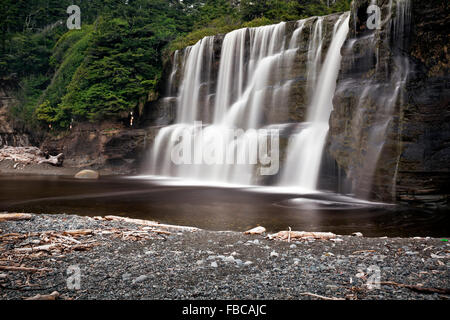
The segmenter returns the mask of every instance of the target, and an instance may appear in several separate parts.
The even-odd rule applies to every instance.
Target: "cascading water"
[[[285,23],[255,28],[240,29],[226,34],[224,38],[206,37],[194,45],[174,54],[173,70],[169,78],[168,93],[176,96],[177,112],[174,124],[161,129],[155,140],[151,157],[151,174],[219,183],[248,184],[258,183],[256,159],[251,159],[245,148],[252,143],[254,131],[249,134],[245,130],[273,127],[292,128],[289,105],[293,88],[301,87],[304,92],[304,116],[293,131],[285,155],[285,159],[276,185],[294,187],[301,191],[311,192],[317,190],[319,173],[329,129],[329,121],[341,59],[341,49],[347,37],[350,16],[348,12],[337,17],[314,17],[296,22],[294,29]],[[377,126],[371,129],[368,139],[374,146],[364,164],[369,172],[380,151],[382,147],[386,129],[392,116],[388,109],[397,101],[408,70],[406,61],[399,59],[400,67],[392,76],[388,86],[393,88],[388,94],[384,93],[378,102],[386,109],[378,115]],[[401,37],[408,20],[409,1],[397,0],[397,14],[395,19],[385,18],[393,32],[392,39]],[[194,162],[187,164],[173,164],[172,153],[179,142],[178,138],[183,131],[188,131],[191,141],[189,153]],[[366,89],[362,91],[360,104],[363,109],[365,98],[373,95],[380,87],[380,83],[368,81]],[[220,158],[225,159],[224,151],[227,147],[233,151],[234,161],[214,161]],[[228,134],[227,129],[242,129],[241,135]],[[284,124],[274,121],[279,114],[285,114]],[[205,150],[209,152],[210,163],[203,163]],[[217,49],[217,45],[221,46],[220,60],[215,60]],[[358,119],[353,119],[352,130],[357,130]],[[182,80],[178,89],[171,83],[177,80]],[[213,141],[217,145],[213,150],[207,150]],[[358,110],[359,117],[363,117],[366,110]],[[349,39],[348,46],[354,45],[356,41]],[[299,59],[300,47],[305,60]],[[377,55],[377,67],[380,60]],[[373,50],[377,51],[375,44]]]
[[[316,82],[316,73],[318,68],[320,68],[320,58],[323,39],[322,38],[322,21],[320,18],[316,23],[314,29],[314,35],[309,49],[308,60],[308,79],[309,87],[314,85],[312,100],[307,111],[307,117],[305,127],[301,132],[291,138],[288,148],[286,161],[280,183],[280,185],[295,186],[302,189],[311,191],[316,189],[322,155],[329,127],[328,122],[330,114],[332,110],[332,100],[341,59],[340,50],[347,36],[349,17],[347,14],[342,24],[342,17],[336,22],[334,30],[334,36],[318,77]]]
[[[198,113],[202,111],[199,107],[204,105],[205,94],[201,94],[204,92],[209,92],[208,87],[210,83],[210,68],[213,58],[213,53],[214,37],[206,37],[200,41],[197,45],[187,48],[186,57],[187,57],[185,71],[184,69],[185,75],[180,92],[179,99],[179,106],[177,116],[177,123],[192,123],[202,116]]]
[[[323,25],[323,18],[319,17],[314,25],[314,29],[312,38],[309,42],[308,52],[307,73],[307,87],[309,96],[313,96],[317,79],[317,73],[320,66],[321,58],[322,54],[323,38],[323,31],[322,33]]]
[[[205,38],[182,53],[176,51],[174,61],[181,53],[183,57],[183,81],[177,98],[178,102],[176,124],[161,129],[155,140],[151,156],[152,174],[210,181],[249,184],[254,183],[255,159],[250,159],[244,147],[252,143],[253,133],[235,136],[224,133],[227,129],[238,128],[243,130],[260,128],[268,123],[262,116],[266,110],[274,110],[287,99],[292,81],[285,79],[280,69],[280,64],[290,70],[298,49],[298,40],[304,25],[305,19],[298,22],[290,40],[286,38],[286,23],[255,28],[241,29],[228,33],[223,40],[216,92],[206,87],[211,80],[211,62],[213,61],[214,37]],[[191,132],[195,162],[189,165],[174,165],[171,160],[171,153],[175,147],[176,139],[184,129]],[[236,164],[226,164],[220,163],[205,165],[198,158],[214,137],[217,145],[217,137],[222,138],[214,153],[221,153],[221,148],[231,147],[235,152]],[[194,121],[210,122],[201,111],[205,109],[205,98],[215,93],[215,101],[212,122],[199,133],[199,125],[194,124]],[[176,73],[181,71],[175,65],[169,80],[173,81]]]
[[[404,54],[411,21],[411,7],[410,0],[390,0],[386,6],[385,18],[381,23],[380,31],[375,30],[363,37],[350,39],[348,47],[344,49],[352,53],[355,46],[364,46],[366,54],[358,58],[356,69],[361,71],[374,70],[375,74],[368,78],[359,74],[341,79],[336,91],[337,95],[342,96],[347,92],[355,92],[359,98],[354,112],[351,116],[348,141],[353,141],[349,146],[355,153],[350,161],[359,161],[355,163],[351,162],[347,175],[353,182],[351,192],[362,198],[368,198],[371,191],[374,177],[380,159],[383,153],[389,132],[394,130],[395,126],[393,122],[396,107],[403,103],[403,89],[410,73],[409,60]],[[380,48],[389,48],[392,57],[388,60],[385,51],[380,52]],[[371,2],[376,5],[376,0]]]

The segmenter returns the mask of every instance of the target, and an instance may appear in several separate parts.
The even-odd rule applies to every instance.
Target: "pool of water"
[[[450,235],[450,219],[449,210],[426,210],[374,203],[370,203],[330,193],[304,193],[272,188],[259,188],[244,186],[209,186],[162,179],[123,177],[107,177],[94,181],[88,180],[84,181],[66,177],[28,176],[0,176],[0,211],[59,214],[63,213],[88,216],[117,215],[158,221],[164,223],[193,226],[210,230],[226,230],[243,231],[258,225],[264,226],[270,231],[287,230],[290,226],[292,230],[321,231],[328,231],[340,234],[350,234],[358,231],[367,236],[379,236],[402,237],[423,236],[444,237]]]

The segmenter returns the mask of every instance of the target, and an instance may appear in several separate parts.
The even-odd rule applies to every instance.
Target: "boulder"
[[[94,180],[98,179],[100,175],[99,174],[97,171],[91,170],[83,170],[79,172],[75,175],[76,180],[77,179],[87,179]]]

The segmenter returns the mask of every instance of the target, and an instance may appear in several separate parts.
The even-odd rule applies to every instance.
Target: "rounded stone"
[[[97,171],[91,170],[83,170],[79,172],[75,175],[76,180],[77,179],[87,179],[94,180],[98,179],[100,175],[99,174]]]

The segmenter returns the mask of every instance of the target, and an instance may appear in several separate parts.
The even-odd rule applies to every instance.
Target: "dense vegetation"
[[[170,0],[0,0],[0,78],[18,79],[20,86],[17,96],[20,103],[11,110],[15,122],[27,128],[48,127],[59,130],[68,128],[72,122],[95,121],[126,118],[130,111],[145,103],[150,92],[157,96],[157,86],[161,76],[164,57],[174,50],[194,43],[205,36],[230,31],[240,27],[261,25],[348,10],[350,0],[338,0],[328,8],[326,0],[186,0],[182,1]],[[66,26],[67,6],[77,4],[81,8],[82,30],[68,30]]]

